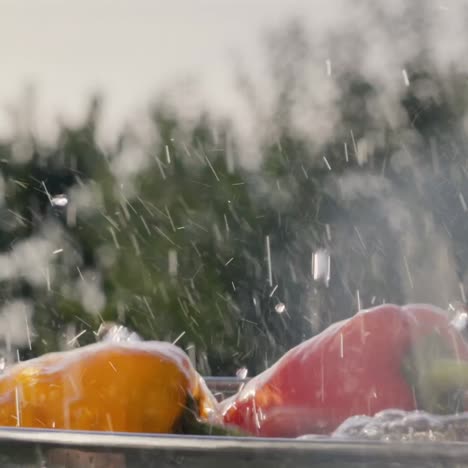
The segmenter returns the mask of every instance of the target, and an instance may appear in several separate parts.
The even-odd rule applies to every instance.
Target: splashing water
[[[109,341],[114,342],[137,341],[141,341],[142,339],[138,334],[132,331],[121,325],[111,322],[105,322],[101,324],[96,335],[98,341],[103,341],[107,342]]]
[[[422,411],[415,411],[407,412],[395,409],[389,409],[381,412],[372,417],[361,415],[351,417],[341,424],[332,435],[332,438],[343,439],[354,439],[389,442],[418,442],[422,441],[439,442],[468,442],[468,412],[457,415],[443,416],[430,414]],[[300,436],[300,439],[315,439],[315,435]]]
[[[246,367],[242,367],[236,371],[236,377],[238,377],[240,379],[246,379],[248,374],[248,370]]]

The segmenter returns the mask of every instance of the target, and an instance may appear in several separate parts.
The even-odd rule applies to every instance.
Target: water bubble
[[[275,307],[275,311],[280,314],[284,313],[286,309],[286,308],[285,304],[280,302]]]
[[[402,421],[405,426],[410,427],[415,431],[421,432],[430,430],[431,429],[440,429],[441,425],[440,421],[436,417],[424,412],[418,411],[407,414]]]
[[[362,428],[362,433],[366,438],[379,440],[380,439],[381,439],[384,434],[385,428],[385,426],[376,421],[374,421],[365,425],[363,429]]]
[[[59,207],[64,207],[68,205],[68,198],[63,194],[59,194],[61,195],[57,195],[50,198],[50,202],[52,206]]]
[[[415,411],[407,412],[394,409],[378,412],[374,417],[366,416],[358,416],[350,417],[339,426],[332,436],[339,438],[348,438],[400,442],[429,441],[468,441],[468,417],[466,412],[459,415],[443,416],[430,414],[422,411]]]
[[[360,415],[356,415],[358,416],[353,416],[344,421],[335,431],[333,434],[334,437],[350,437],[359,436],[367,424],[373,420],[370,416]]]
[[[387,409],[375,414],[374,418],[375,418],[382,422],[388,422],[398,420],[402,420],[400,419],[404,418],[407,413],[405,411],[396,409]]]

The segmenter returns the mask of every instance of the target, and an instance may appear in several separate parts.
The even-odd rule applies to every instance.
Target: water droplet
[[[275,307],[275,311],[280,314],[284,313],[286,309],[286,308],[285,304],[280,302]]]
[[[327,287],[330,280],[330,273],[331,261],[329,253],[326,249],[320,249],[312,254],[312,274],[314,281],[319,281],[324,282]]]
[[[236,377],[238,377],[240,379],[244,379],[246,378],[248,374],[248,370],[246,367],[242,367],[236,371]]]
[[[462,331],[466,329],[468,324],[468,315],[466,312],[462,312],[457,314],[455,318],[453,319],[452,324],[457,330]]]
[[[402,72],[403,80],[406,87],[409,87],[410,85],[410,80],[406,69],[403,69]]]
[[[51,197],[50,202],[52,206],[60,207],[64,207],[68,205],[68,200],[66,196],[62,194]]]
[[[468,329],[468,308],[463,302],[455,301],[450,303],[448,308],[449,312],[452,316],[452,324],[458,331],[463,332]]]

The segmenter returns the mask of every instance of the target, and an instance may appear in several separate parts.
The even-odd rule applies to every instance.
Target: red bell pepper
[[[320,334],[290,350],[273,366],[248,382],[238,394],[223,402],[224,423],[242,428],[253,435],[269,437],[294,437],[308,433],[329,434],[348,417],[361,414],[371,416],[384,409],[395,408],[406,410],[421,409],[435,413],[451,413],[461,409],[460,390],[468,384],[468,349],[461,335],[451,324],[443,311],[429,305],[410,305],[402,307],[388,304],[359,312],[351,318],[334,324]]]

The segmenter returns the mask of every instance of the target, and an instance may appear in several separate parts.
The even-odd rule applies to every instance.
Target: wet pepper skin
[[[209,419],[215,405],[214,399],[182,350],[168,343],[154,342],[135,342],[119,343],[111,342],[91,345],[80,349],[47,355],[15,365],[0,377],[0,425],[36,428],[49,428],[81,430],[159,433],[171,433],[182,414],[189,395],[199,402],[201,418]]]
[[[403,307],[392,305],[383,305],[378,307],[360,312],[350,319],[334,324],[320,334],[292,349],[270,368],[247,383],[237,395],[223,402],[224,423],[242,428],[254,435],[268,437],[294,437],[305,434],[329,434],[348,417],[361,414],[372,415],[384,409],[395,408],[406,410],[418,409],[414,389],[406,380],[401,364],[413,346],[434,334],[446,344],[454,358],[467,360],[467,350],[462,338],[450,324],[442,311],[428,305],[411,305]]]

